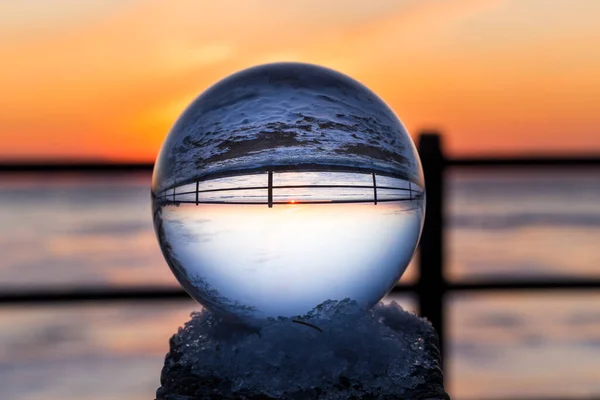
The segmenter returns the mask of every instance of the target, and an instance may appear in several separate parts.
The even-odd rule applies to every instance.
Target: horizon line
[[[129,161],[131,162],[96,160],[74,160],[64,161],[48,159],[44,160],[0,161],[0,172],[58,172],[63,171],[68,172],[79,171],[84,172],[133,171],[153,170],[154,162],[146,161]],[[450,166],[587,166],[600,165],[600,153],[590,153],[586,154],[555,154],[506,156],[502,155],[494,156],[486,156],[448,157],[443,161]]]

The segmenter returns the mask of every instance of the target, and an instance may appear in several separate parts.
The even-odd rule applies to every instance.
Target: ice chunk
[[[157,399],[182,400],[223,398],[230,399],[406,399],[446,399],[435,331],[427,321],[403,310],[395,302],[388,305],[380,304],[366,311],[351,300],[338,302],[327,301],[303,317],[271,319],[258,329],[232,325],[206,311],[192,314],[192,319],[172,337],[161,377],[162,387],[157,390]]]

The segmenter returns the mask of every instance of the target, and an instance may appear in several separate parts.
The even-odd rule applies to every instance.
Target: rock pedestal
[[[436,333],[427,321],[402,310],[395,302],[388,305],[380,304],[367,312],[350,301],[335,302],[331,301],[323,304],[302,318],[282,318],[265,322],[262,326],[253,328],[229,324],[206,311],[192,314],[192,319],[172,337],[161,376],[161,385],[156,394],[157,400],[258,399],[320,399],[324,400],[343,399],[449,399],[443,388],[443,377]]]

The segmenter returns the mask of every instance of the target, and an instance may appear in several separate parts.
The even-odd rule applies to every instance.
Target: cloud
[[[215,64],[221,63],[233,57],[235,53],[232,46],[225,43],[216,43],[200,45],[194,45],[190,43],[183,44],[179,41],[174,43],[167,43],[163,44],[163,64],[169,68],[176,72],[199,68]]]

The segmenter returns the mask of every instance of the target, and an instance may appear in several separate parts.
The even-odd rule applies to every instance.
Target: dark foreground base
[[[360,310],[351,303],[331,302],[323,305],[302,319],[281,319],[270,323],[257,330],[250,330],[226,324],[207,312],[193,314],[191,320],[170,339],[170,346],[161,375],[161,386],[157,391],[157,400],[260,399],[328,400],[347,399],[449,399],[444,390],[437,335],[429,323],[404,311],[397,304],[379,305],[367,312]]]

